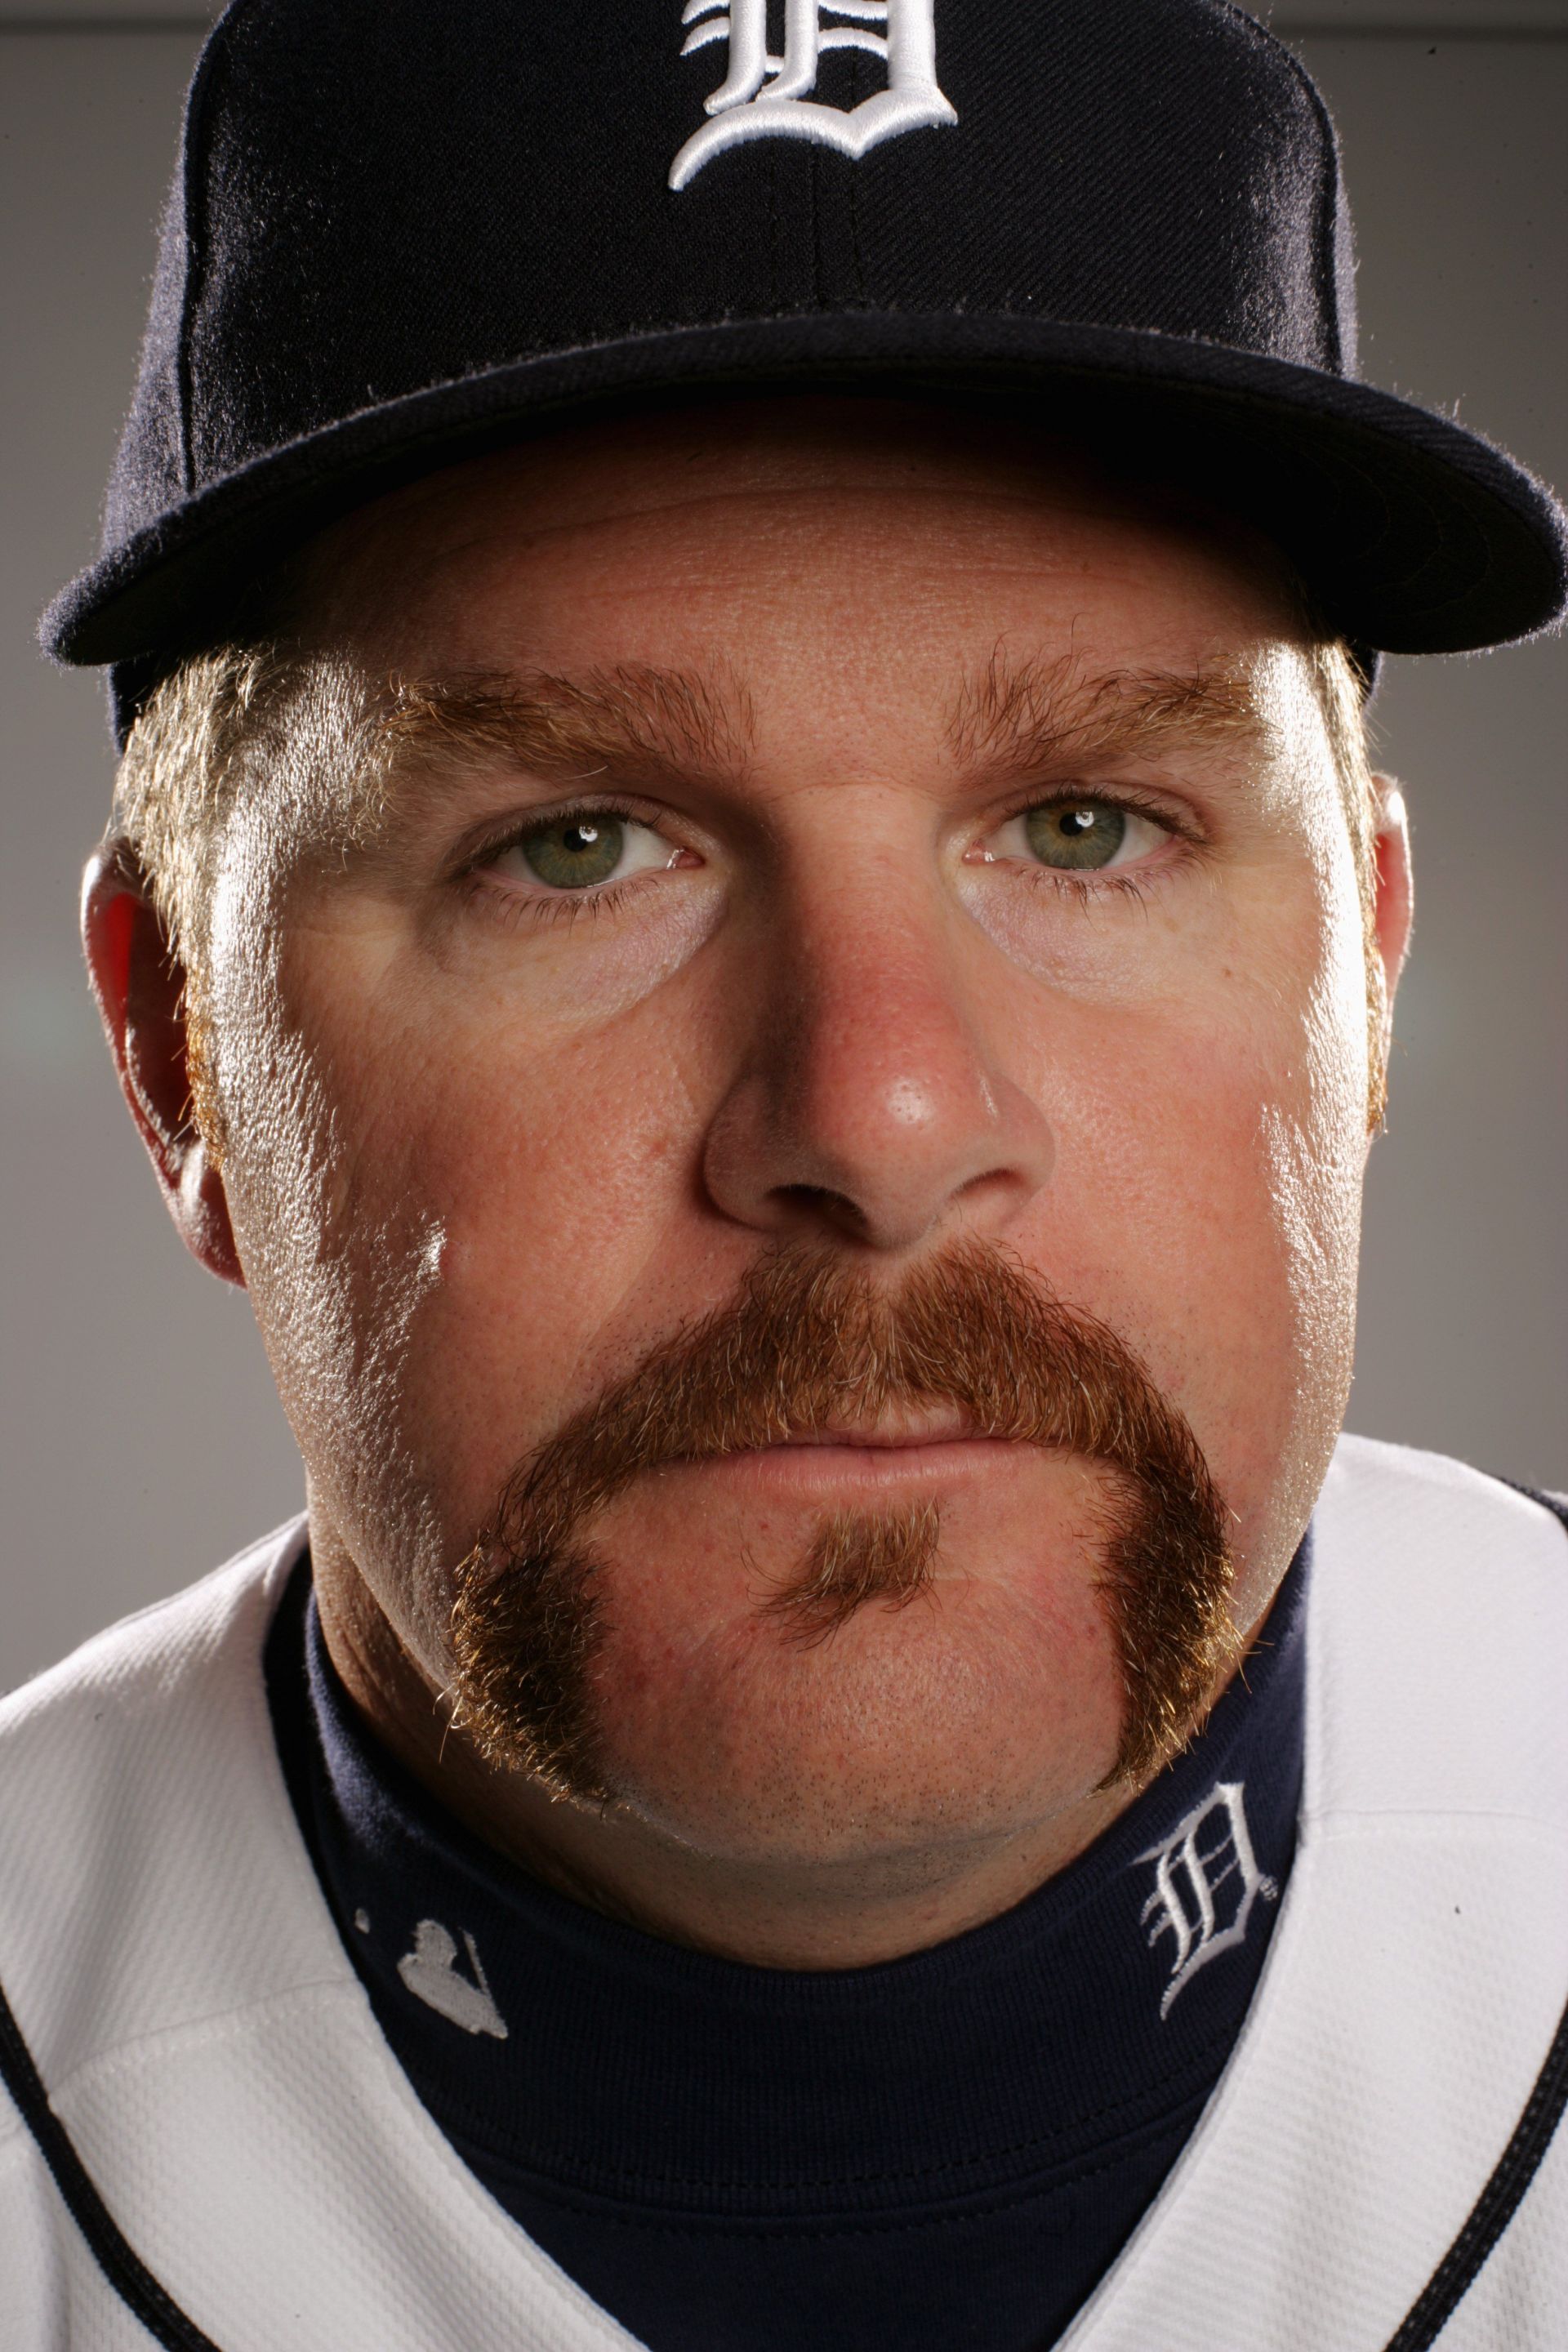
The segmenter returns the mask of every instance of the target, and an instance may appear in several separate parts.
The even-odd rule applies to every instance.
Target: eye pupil
[[[1040,807],[1027,813],[1024,825],[1030,846],[1039,862],[1060,870],[1090,870],[1110,865],[1121,848],[1129,827],[1126,811],[1111,803],[1090,803]]]

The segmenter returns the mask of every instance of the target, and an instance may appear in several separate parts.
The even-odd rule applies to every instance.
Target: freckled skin
[[[300,589],[297,623],[312,649],[408,674],[697,671],[747,709],[751,741],[730,773],[650,785],[647,807],[685,861],[639,875],[612,911],[566,926],[523,919],[504,879],[452,880],[450,846],[481,818],[559,807],[571,796],[495,761],[454,767],[374,858],[320,855],[321,829],[257,793],[231,824],[215,913],[211,991],[228,1141],[222,1177],[163,1146],[162,1171],[200,1253],[246,1280],[309,1473],[312,1541],[328,1643],[382,1736],[481,1832],[573,1893],[677,1937],[773,1965],[847,1966],[917,1948],[996,1913],[1080,1851],[1133,1793],[1093,1794],[1115,1751],[1121,1695],[1094,1586],[1097,1480],[1086,1465],[986,1447],[940,1470],[944,1531],[935,1587],[903,1612],[873,1606],[815,1650],[787,1643],[756,1601],[800,1557],[825,1504],[855,1499],[852,1468],[794,1487],[710,1466],[673,1468],[619,1496],[597,1530],[613,1630],[595,1680],[621,1802],[583,1811],[485,1766],[442,1715],[452,1573],[516,1463],[678,1324],[727,1302],[759,1252],[782,1239],[826,1240],[889,1281],[943,1242],[982,1236],[1125,1337],[1191,1423],[1235,1518],[1237,1624],[1256,1627],[1301,1535],[1348,1394],[1368,1084],[1365,981],[1356,879],[1338,783],[1289,601],[1267,550],[1215,522],[1152,506],[1019,436],[851,403],[798,402],[598,428],[454,469],[364,510],[319,541]],[[1136,890],[1073,895],[988,849],[1020,804],[1018,780],[965,772],[949,732],[954,702],[1003,648],[1017,658],[1244,679],[1261,718],[1256,739],[1113,761],[1050,785],[1150,793],[1192,836],[1180,856],[1163,832]],[[1394,814],[1380,842],[1379,942],[1393,989],[1408,899]]]

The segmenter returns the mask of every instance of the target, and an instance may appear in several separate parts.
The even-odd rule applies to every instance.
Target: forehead
[[[374,667],[431,671],[567,666],[584,660],[761,656],[782,632],[803,645],[814,627],[845,656],[873,641],[902,646],[911,661],[958,655],[968,638],[1034,635],[1033,654],[1091,637],[1099,661],[1204,660],[1224,642],[1300,636],[1299,600],[1287,567],[1267,541],[1216,509],[1138,478],[1091,448],[1017,421],[914,403],[812,396],[710,405],[579,428],[446,469],[363,509],[315,541],[293,572],[286,621],[313,649],[347,646]]]

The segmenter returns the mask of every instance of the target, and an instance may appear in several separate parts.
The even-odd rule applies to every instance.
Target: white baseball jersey
[[[338,1937],[295,1822],[275,1753],[260,1667],[264,1633],[303,1535],[290,1528],[183,1595],[110,1632],[0,1706],[0,2344],[6,2352],[629,2352],[634,2340],[547,2259],[468,2172],[397,2070]],[[1131,2242],[1061,2341],[1072,2352],[1564,2352],[1568,2331],[1568,1537],[1551,1511],[1451,1461],[1345,1439],[1320,1501],[1310,1602],[1305,1783],[1299,1849],[1258,1995],[1211,2105]]]

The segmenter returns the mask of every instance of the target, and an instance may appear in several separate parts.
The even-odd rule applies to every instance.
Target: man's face
[[[587,432],[458,468],[361,513],[318,545],[298,605],[307,645],[405,685],[374,778],[310,751],[335,740],[332,708],[231,823],[216,881],[210,989],[230,1213],[264,1336],[309,1470],[317,1552],[345,1555],[433,1688],[450,1684],[454,1579],[517,1466],[695,1319],[726,1309],[779,1254],[890,1298],[955,1253],[980,1251],[1118,1336],[1197,1438],[1230,1517],[1237,1624],[1255,1623],[1300,1537],[1343,1413],[1369,1079],[1362,913],[1342,795],[1286,585],[1261,550],[1012,435],[889,407],[758,404]],[[592,1691],[607,1780],[644,1820],[705,1853],[842,1857],[1025,1830],[1084,1800],[1115,1761],[1125,1701],[1103,1595],[1104,1475],[1061,1448],[982,1438],[935,1407],[707,1461],[677,1460],[620,1486],[592,1528],[604,1623]],[[873,1601],[804,1643],[771,1610],[827,1520],[908,1517],[934,1504],[942,1529],[931,1580],[908,1607]]]

